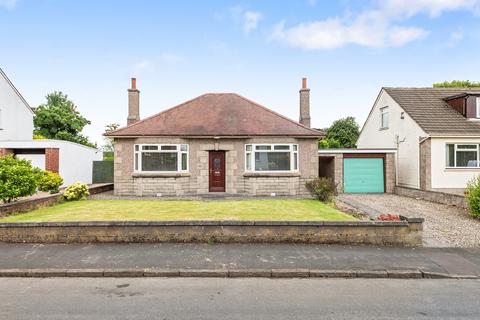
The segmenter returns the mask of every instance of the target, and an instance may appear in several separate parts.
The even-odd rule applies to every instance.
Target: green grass
[[[202,201],[174,200],[170,201],[148,200],[85,200],[81,201],[67,202],[36,210],[27,213],[9,216],[0,220],[0,222],[38,222],[91,221],[160,220],[270,220],[315,221],[345,221],[356,220],[355,218],[317,200],[268,200]]]

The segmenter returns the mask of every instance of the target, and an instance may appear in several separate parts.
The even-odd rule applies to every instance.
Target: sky
[[[156,113],[207,92],[236,92],[290,118],[298,120],[300,79],[307,76],[311,94],[312,127],[325,128],[338,118],[354,116],[362,126],[382,86],[429,87],[435,82],[457,79],[479,81],[480,74],[480,0],[234,0],[175,1],[151,0],[0,0],[0,65],[32,107],[44,103],[47,92],[62,91],[68,95],[91,123],[83,132],[101,146],[104,126],[111,123],[127,124],[127,90],[130,85],[130,77],[136,77],[140,95],[140,110],[142,118]]]

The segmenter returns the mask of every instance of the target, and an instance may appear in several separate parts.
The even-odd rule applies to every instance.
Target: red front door
[[[209,192],[225,192],[225,151],[209,151]]]

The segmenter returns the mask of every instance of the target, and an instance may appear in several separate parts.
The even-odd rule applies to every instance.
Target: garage
[[[323,149],[319,151],[319,177],[324,177],[331,178],[335,183],[337,187],[337,192],[352,193],[393,193],[396,182],[395,165],[395,157],[396,151],[393,149]]]
[[[363,157],[359,158],[355,157],[347,157],[346,159],[344,154],[343,166],[344,168],[344,181],[343,181],[345,193],[382,193],[385,191],[384,184],[384,159],[381,157]]]

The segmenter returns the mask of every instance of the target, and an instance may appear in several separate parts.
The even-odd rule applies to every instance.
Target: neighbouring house
[[[114,165],[115,194],[129,196],[173,196],[206,194],[219,192],[260,196],[300,196],[309,195],[304,182],[318,176],[318,139],[325,134],[310,128],[310,91],[304,78],[300,94],[300,121],[296,122],[235,93],[207,93],[142,120],[139,115],[139,91],[133,78],[131,87],[128,91],[128,111],[127,126],[106,134],[114,139],[115,150]]]
[[[99,150],[68,141],[54,140],[33,140],[33,111],[27,102],[2,70],[0,68],[0,156],[12,154],[19,158],[30,160],[33,166],[46,170],[59,173],[64,180],[64,185],[79,181],[79,182],[92,183],[92,170],[93,160],[102,160],[102,154]]]
[[[480,90],[476,89],[446,88],[382,88],[363,127],[357,144],[359,148],[396,148],[397,180],[397,186],[433,191],[440,191],[455,192],[466,187],[467,182],[480,173]]]

